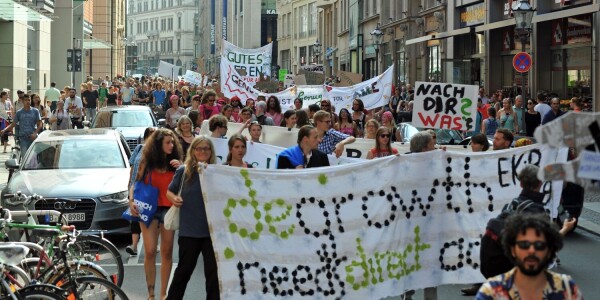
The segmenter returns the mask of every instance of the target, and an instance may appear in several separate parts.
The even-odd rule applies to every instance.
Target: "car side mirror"
[[[16,159],[9,159],[5,161],[5,166],[7,169],[11,169],[13,170],[19,168],[20,165]]]
[[[159,119],[158,122],[160,128],[165,127],[166,123],[166,119]]]

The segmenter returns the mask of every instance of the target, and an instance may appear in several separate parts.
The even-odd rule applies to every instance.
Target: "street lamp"
[[[381,44],[382,40],[384,34],[380,28],[380,23],[377,23],[377,25],[375,29],[370,33],[373,38],[374,42],[374,46],[376,54],[376,75],[380,74],[379,73],[378,69],[379,63],[379,48]]]
[[[526,53],[526,43],[529,38],[532,31],[532,21],[535,10],[536,9],[532,8],[528,0],[518,0],[513,3],[512,8],[514,15],[516,25],[515,28],[515,32],[519,35],[521,43],[521,51]],[[522,107],[521,105],[522,113],[522,128],[519,129],[525,132],[526,128],[525,117],[526,115],[525,104],[528,100],[526,91],[525,86],[525,73],[521,71],[521,85]]]
[[[319,61],[319,57],[321,54],[321,48],[322,46],[318,39],[317,39],[315,43],[313,45],[313,52],[316,58],[316,62],[318,65]]]

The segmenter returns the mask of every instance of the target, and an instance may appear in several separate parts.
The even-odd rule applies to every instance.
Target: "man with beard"
[[[76,89],[71,88],[69,93],[69,97],[66,98],[65,102],[65,106],[69,112],[72,124],[74,129],[78,128],[79,129],[83,129],[82,116],[83,118],[83,104],[81,98],[76,95]]]
[[[528,164],[519,172],[518,177],[522,190],[520,195],[502,209],[501,215],[490,220],[487,225],[485,233],[481,241],[480,259],[481,265],[480,271],[485,278],[490,278],[509,271],[514,266],[509,256],[505,253],[500,245],[500,232],[506,228],[506,221],[507,216],[516,215],[529,215],[546,214],[544,203],[544,198],[545,194],[540,192],[543,182],[539,180],[537,176],[539,168],[534,165]],[[466,296],[471,296],[476,294],[481,284],[474,284],[470,287],[461,289],[462,294]],[[575,220],[566,220],[560,232],[563,236],[573,229],[575,224]],[[545,215],[547,219],[550,220],[549,216]]]
[[[493,150],[500,150],[509,149],[514,139],[512,132],[507,129],[503,128],[498,128],[495,133],[494,135],[493,144]]]
[[[502,237],[502,244],[505,254],[516,266],[509,271],[491,278],[483,284],[476,296],[476,300],[501,299],[583,299],[583,295],[571,277],[565,274],[555,273],[547,270],[548,265],[555,259],[557,252],[563,247],[563,238],[553,223],[544,215],[521,215],[517,214],[508,218]]]

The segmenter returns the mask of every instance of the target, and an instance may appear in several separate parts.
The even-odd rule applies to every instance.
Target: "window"
[[[178,19],[178,29],[181,29],[181,24],[182,18],[179,14]]]
[[[137,6],[137,12],[142,12],[142,4],[140,1]]]
[[[294,8],[294,24],[296,24],[296,28],[292,29],[294,30],[294,38],[298,38],[298,35],[300,27],[300,23],[299,13],[298,15],[299,10],[298,8]]]
[[[309,36],[313,36],[316,35],[317,29],[317,22],[318,18],[317,13],[316,3],[310,3],[308,6],[308,24],[309,28],[308,33]]]
[[[138,34],[143,32],[142,30],[142,26],[141,22],[137,22],[137,32]]]
[[[166,41],[162,40],[160,46],[161,44],[160,50],[161,52],[165,52],[166,50]]]
[[[171,31],[173,30],[173,18],[169,18],[168,21],[168,30]]]
[[[146,21],[144,21],[143,26],[143,32],[146,33],[147,33],[148,29],[148,22]]]
[[[300,38],[304,38],[307,37],[308,31],[308,15],[307,11],[308,7],[305,5],[300,7],[300,22],[299,26],[300,30]]]
[[[169,7],[173,7],[174,5],[173,4],[173,0],[169,0]]]
[[[160,30],[163,31],[166,29],[166,21],[165,19],[161,19],[161,25]]]
[[[154,51],[154,45],[151,41],[150,44],[150,51]]]
[[[427,66],[428,66],[427,72],[428,72],[427,80],[431,82],[441,82],[441,65],[440,48],[439,44],[435,45],[428,46],[428,62]],[[434,41],[437,42],[439,41]]]
[[[180,52],[181,50],[181,39],[177,39],[177,52]]]
[[[144,2],[144,11],[148,11],[148,2]]]
[[[173,52],[173,40],[171,39],[169,39],[167,43],[167,48],[169,52]]]
[[[167,4],[166,0],[162,0],[162,8],[166,8],[166,4]]]
[[[396,79],[398,83],[405,83],[407,82],[406,75],[406,56],[405,49],[402,45],[401,41],[397,40],[396,42],[395,40],[396,46],[396,56],[397,54],[396,61],[395,71],[396,73]]]
[[[368,1],[363,1],[363,16],[366,18],[370,16],[369,11],[370,11],[369,8],[371,4],[371,0],[366,0]]]
[[[151,10],[154,10],[154,3],[152,0],[151,5]]]

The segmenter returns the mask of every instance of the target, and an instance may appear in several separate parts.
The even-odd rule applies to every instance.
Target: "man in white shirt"
[[[66,98],[65,102],[65,106],[69,113],[74,129],[76,128],[83,129],[83,122],[82,118],[83,114],[82,112],[83,108],[83,104],[81,98],[75,94],[77,89],[71,88],[69,93],[69,97]]]
[[[122,99],[122,104],[125,105],[131,105],[132,100],[135,93],[135,90],[127,80],[125,87],[121,88],[120,93],[120,99]]]
[[[46,89],[44,100],[44,106],[48,105],[48,101],[51,101],[50,110],[51,111],[55,111],[56,109],[58,99],[59,100],[60,96],[60,92],[56,87],[56,82],[51,82],[51,86],[47,91]]]
[[[538,93],[537,98],[537,103],[534,108],[534,110],[538,112],[542,117],[543,118],[551,109],[550,104],[549,106],[546,102],[545,104],[545,97],[543,93]]]

